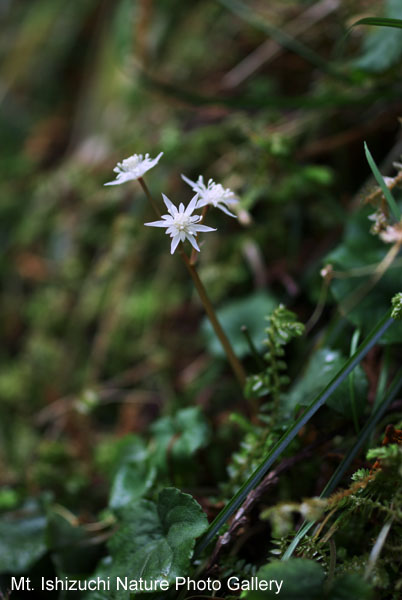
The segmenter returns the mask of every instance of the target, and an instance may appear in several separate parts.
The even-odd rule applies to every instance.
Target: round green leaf
[[[46,553],[47,549],[46,541],[45,537],[47,524],[47,518],[39,509],[35,504],[28,504],[27,507],[16,512],[4,514],[0,521],[0,572],[4,572],[17,573],[26,571],[39,559]]]
[[[275,580],[283,583],[279,594],[277,594],[277,586],[265,591],[259,590],[248,592],[245,597],[249,600],[266,600],[270,598],[279,598],[282,600],[321,600],[325,597],[323,593],[323,584],[325,577],[322,567],[312,560],[302,559],[292,559],[283,562],[276,561],[264,566],[258,571],[257,576],[259,581],[264,580],[268,582]]]
[[[159,580],[164,579],[170,582],[174,581],[176,577],[186,575],[189,567],[196,539],[205,531],[208,525],[207,519],[199,504],[189,495],[185,494],[174,488],[166,488],[160,493],[157,503],[145,500],[140,501],[123,512],[121,527],[111,539],[109,543],[109,547],[113,562],[113,570],[121,573],[122,577],[129,575],[131,579]]]

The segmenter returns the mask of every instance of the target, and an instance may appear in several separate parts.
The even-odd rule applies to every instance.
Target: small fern
[[[287,369],[287,365],[283,358],[285,353],[283,348],[294,338],[302,335],[304,331],[304,325],[297,321],[297,316],[291,311],[281,304],[273,312],[267,319],[269,326],[265,329],[266,337],[263,342],[267,349],[263,358],[267,365],[262,372],[248,377],[245,389],[246,396],[249,398],[256,398],[269,395],[273,398],[275,411],[278,409],[283,388],[289,383],[289,379],[286,373]]]

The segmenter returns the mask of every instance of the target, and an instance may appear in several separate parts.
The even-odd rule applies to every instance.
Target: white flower
[[[197,208],[198,196],[193,197],[186,209],[182,202],[178,208],[163,194],[162,195],[169,214],[162,215],[162,220],[144,224],[147,226],[162,227],[167,227],[166,234],[170,235],[172,239],[171,246],[171,255],[175,252],[179,242],[184,242],[187,238],[196,251],[200,251],[195,238],[198,232],[204,232],[215,231],[217,230],[201,224],[197,224],[201,219],[201,215],[192,215],[193,211]]]
[[[225,189],[221,184],[216,184],[211,178],[206,186],[204,182],[203,176],[199,176],[197,182],[192,181],[182,174],[181,177],[186,183],[192,187],[193,191],[199,195],[199,199],[197,205],[197,209],[207,205],[212,205],[216,208],[218,208],[228,215],[236,218],[236,216],[228,210],[227,205],[236,204],[239,202],[234,193],[228,188]]]
[[[141,178],[144,174],[146,172],[155,166],[158,162],[163,154],[162,151],[156,158],[152,159],[150,158],[148,152],[145,156],[135,154],[125,159],[116,166],[113,170],[117,173],[116,180],[103,184],[106,185],[118,185],[131,180],[135,180]]]
[[[379,234],[382,240],[387,243],[395,243],[402,244],[402,223],[398,223],[392,226],[387,226],[386,229]]]

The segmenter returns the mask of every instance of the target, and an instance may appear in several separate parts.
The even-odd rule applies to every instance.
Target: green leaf
[[[350,273],[349,277],[339,278],[335,277],[331,283],[330,290],[338,303],[357,296],[360,290],[369,285],[374,273],[375,266],[383,260],[388,248],[382,241],[368,232],[369,226],[368,216],[374,209],[366,207],[349,217],[342,242],[330,254],[325,257],[325,264],[332,264],[335,270]],[[401,261],[398,257],[374,287],[368,289],[364,296],[360,298],[344,316],[365,334],[366,334],[372,323],[377,321],[389,308],[392,297],[400,291],[400,283]],[[381,343],[396,343],[402,341],[402,322],[396,321],[393,327],[388,330],[382,338]],[[366,269],[371,265],[371,273]],[[355,269],[363,269],[360,273]]]
[[[48,516],[47,542],[51,555],[51,559],[57,570],[57,573],[63,576],[68,573],[72,573],[76,574],[89,572],[93,567],[94,562],[99,555],[99,547],[89,541],[90,536],[84,527],[73,524],[62,515],[55,510],[51,510]]]
[[[367,17],[360,20],[351,25],[352,27],[360,25],[376,26],[383,27],[388,27],[402,29],[402,19],[396,19],[376,17]]]
[[[286,399],[293,409],[296,405],[304,406],[308,405],[314,397],[344,365],[347,359],[337,350],[333,350],[329,348],[323,348],[314,353],[309,362],[303,376],[293,387],[291,391],[287,394]],[[327,405],[344,415],[349,417],[353,416],[349,393],[348,382],[345,380],[337,389],[327,401]],[[354,383],[355,389],[357,414],[361,415],[367,402],[368,380],[362,368],[359,364],[354,371]]]
[[[134,502],[144,496],[152,486],[155,480],[157,471],[155,467],[149,464],[149,459],[144,462],[130,462],[123,464],[117,472],[114,478],[110,494],[109,505],[112,509],[119,509]]]
[[[399,221],[401,217],[401,213],[399,209],[391,192],[387,186],[370,152],[366,142],[364,142],[365,153],[367,160],[377,182],[380,187],[383,194],[395,219]]]
[[[286,562],[276,561],[264,566],[258,571],[257,575],[258,581],[271,581],[284,582],[278,595],[276,586],[272,587],[271,591],[251,591],[247,593],[245,597],[249,600],[265,600],[269,598],[279,598],[282,600],[323,600],[323,586],[325,575],[322,567],[312,560],[302,559],[292,559]]]
[[[265,317],[275,309],[278,303],[272,296],[262,292],[258,292],[241,299],[227,303],[217,311],[217,317],[231,343],[235,353],[239,357],[247,356],[250,352],[250,348],[241,330],[243,325],[247,326],[250,336],[257,348],[262,349],[262,341],[264,336],[263,325]],[[223,357],[224,353],[220,343],[215,334],[209,321],[205,318],[202,325],[202,330],[204,334],[209,352],[214,356]]]
[[[122,589],[117,590],[116,577],[122,576],[121,571],[114,565],[111,557],[108,556],[100,560],[98,564],[95,572],[92,576],[87,578],[87,580],[92,580],[96,579],[99,581],[107,581],[110,577],[110,590],[99,589],[88,592],[84,595],[85,600],[130,600],[131,593]],[[131,578],[129,574],[125,574],[124,576]]]
[[[134,434],[129,434],[119,439],[113,439],[105,441],[99,444],[96,449],[96,461],[98,468],[105,472],[112,477],[115,475],[122,465],[129,463],[144,461],[148,455],[148,451],[144,440],[140,437]]]
[[[174,460],[185,460],[191,458],[195,452],[206,444],[209,438],[209,428],[199,407],[191,407],[179,411],[171,416],[162,417],[152,425],[151,431],[154,436],[153,450],[150,454],[142,439],[136,436],[130,435],[112,447],[106,446],[100,454],[104,454],[109,447],[111,456],[107,463],[104,457],[98,455],[98,460],[104,464],[113,474],[109,504],[110,508],[118,510],[140,499],[150,490],[156,478],[159,469],[165,469],[167,456]]]
[[[176,577],[187,574],[195,543],[195,539],[203,533],[208,525],[207,518],[199,504],[189,495],[185,494],[174,488],[166,488],[160,493],[157,503],[146,500],[142,500],[124,511],[121,527],[112,537],[108,545],[114,564],[114,568],[120,572],[122,577],[129,575],[133,579],[143,578],[147,580],[156,580],[165,579],[170,582],[174,581]]]
[[[156,444],[155,455],[155,461],[158,465],[165,465],[167,452],[176,460],[190,458],[195,452],[206,444],[209,438],[209,429],[204,417],[199,407],[190,407],[185,409],[180,410],[175,414],[171,416],[162,417],[151,426],[151,431],[155,437]]]
[[[0,522],[0,572],[20,573],[27,570],[47,552],[46,536],[47,519],[37,502],[29,501],[20,510],[2,515]]]
[[[129,434],[118,440],[104,442],[97,450],[96,460],[100,468],[108,474],[111,480],[111,488],[109,502],[109,507],[116,510],[143,497],[151,487],[156,477],[156,469],[150,456],[144,440],[137,435]]]
[[[402,15],[402,8],[400,0],[388,0],[386,3],[385,15],[390,19],[373,19],[376,21],[380,21],[383,26],[387,23],[387,28],[382,27],[371,32],[364,40],[362,56],[353,62],[354,66],[365,71],[375,73],[380,73],[397,64],[402,55],[402,32],[396,28],[388,29],[391,25],[390,20],[394,22],[393,28],[395,25],[395,21],[399,22]],[[365,24],[380,24],[371,22]]]

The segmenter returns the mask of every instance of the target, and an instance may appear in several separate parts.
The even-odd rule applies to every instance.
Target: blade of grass
[[[387,186],[371,154],[366,142],[364,142],[364,147],[367,160],[375,178],[384,196],[395,219],[398,221],[401,219],[401,213],[391,192]]]
[[[358,435],[359,432],[359,424],[356,404],[355,389],[355,384],[354,371],[349,376],[349,393],[352,412],[353,419],[355,430]],[[351,345],[350,350],[350,355],[353,355],[356,351],[360,335],[360,330],[356,329],[352,337]]]
[[[345,47],[346,41],[355,26],[361,25],[376,26],[388,27],[397,28],[402,28],[402,20],[398,19],[382,17],[368,17],[359,20],[351,25],[337,43],[333,52],[334,60],[340,61],[342,57]]]
[[[398,19],[381,17],[368,17],[359,20],[351,25],[352,28],[359,25],[363,25],[385,27],[398,28],[402,29],[402,20]]]
[[[402,386],[402,369],[400,369],[394,378],[382,403],[370,417],[361,431],[355,444],[347,455],[340,463],[321,493],[320,498],[328,497],[335,489],[357,454],[369,437]],[[283,555],[282,560],[288,560],[302,539],[314,525],[316,521],[304,522],[293,540]]]
[[[267,473],[272,465],[288,446],[302,428],[312,417],[376,343],[394,321],[390,316],[390,310],[376,326],[357,350],[328,384],[310,404],[293,425],[290,426],[284,434],[273,447],[264,460],[246,481],[209,526],[206,532],[200,539],[196,547],[195,554],[198,555],[210,542],[218,532],[221,527],[243,503],[248,494],[261,480]]]

